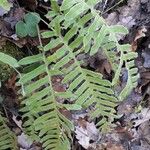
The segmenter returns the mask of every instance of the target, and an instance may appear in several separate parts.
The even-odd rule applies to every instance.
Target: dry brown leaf
[[[53,86],[54,90],[57,92],[65,92],[66,90],[66,86],[61,83],[62,79],[62,77],[58,76],[56,76],[52,78]]]
[[[106,60],[102,60],[98,63],[100,64],[97,64],[96,69],[97,67],[96,72],[100,72],[103,76],[104,74],[104,77],[108,77],[111,73],[112,69],[112,67],[108,60],[104,59]]]
[[[5,36],[5,37],[9,36],[13,34],[13,32],[11,28],[11,25],[7,22],[2,19],[0,19],[0,34],[1,36]]]
[[[87,122],[85,123],[84,121],[84,126],[86,123],[86,128],[85,126],[81,127],[83,126],[76,126],[76,131],[75,129],[76,137],[77,138],[80,145],[86,149],[91,148],[89,147],[94,147],[96,146],[95,142],[99,139],[100,136],[98,130],[97,130],[95,125],[92,121],[92,123]],[[91,145],[90,140],[94,141],[93,142]]]
[[[145,34],[147,31],[146,27],[143,26],[142,28],[138,30],[135,37],[133,42],[131,44],[133,53],[134,52],[136,51],[138,46],[137,43],[139,39],[146,36]]]
[[[142,72],[141,74],[141,78],[145,79],[150,80],[150,71],[145,71],[147,72]]]
[[[60,109],[59,108],[60,113],[66,117],[67,119],[72,120],[72,113],[68,110],[64,108]]]
[[[87,121],[83,118],[80,117],[77,121],[79,126],[85,129],[86,129],[87,123]]]

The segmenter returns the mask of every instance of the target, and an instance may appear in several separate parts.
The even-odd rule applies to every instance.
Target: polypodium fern
[[[11,131],[10,130],[6,124],[6,119],[0,115],[0,150],[4,150],[9,149],[14,150],[18,150],[16,139],[16,138],[13,132]]]
[[[117,39],[117,33],[126,34],[128,33],[127,29],[120,25],[114,26],[108,26],[103,18],[100,16],[98,11],[93,8],[100,0],[64,0],[60,6],[58,5],[56,0],[51,0],[51,11],[48,12],[47,17],[51,22],[47,25],[50,29],[42,34],[43,38],[50,38],[50,42],[41,49],[40,54],[32,56],[23,59],[18,63],[23,66],[26,65],[32,66],[32,64],[37,64],[35,68],[21,75],[20,82],[24,87],[23,91],[25,95],[25,97],[22,103],[23,105],[22,111],[24,112],[25,126],[29,134],[40,141],[46,150],[50,149],[55,150],[62,149],[66,150],[69,149],[69,143],[68,136],[71,140],[71,131],[73,128],[72,123],[62,115],[59,111],[60,108],[64,107],[68,108],[67,105],[61,104],[57,102],[57,97],[64,98],[70,98],[75,104],[80,105],[85,108],[89,107],[91,111],[90,115],[92,119],[99,118],[97,125],[103,129],[105,126],[109,125],[115,116],[115,110],[114,108],[117,104],[117,99],[114,95],[114,92],[112,86],[115,86],[119,78],[124,61],[128,74],[128,80],[126,86],[121,93],[119,97],[121,100],[130,92],[132,88],[136,86],[136,82],[138,77],[134,62],[134,58],[136,57],[136,53],[130,51],[128,46],[124,45],[120,45]],[[102,75],[81,67],[82,61],[78,61],[77,56],[80,53],[89,53],[93,55],[101,49],[105,53],[112,65],[115,72],[114,78],[112,82],[103,79]],[[68,85],[68,89],[64,92],[56,92],[52,85],[52,77],[60,74],[63,78],[62,83]],[[117,57],[111,50],[112,49],[120,54],[119,60]],[[115,67],[119,61],[119,68]]]
[[[74,96],[75,103],[83,106],[88,107],[93,104],[94,111],[90,114],[92,118],[103,116],[101,120],[97,125],[102,127],[107,124],[111,118],[115,117],[114,112],[115,112],[114,108],[116,105],[117,100],[114,95],[114,93],[111,89],[111,83],[103,79],[102,80],[102,76],[91,71],[81,68],[80,63],[83,63],[77,60],[76,56],[85,49],[87,53],[89,50],[91,55],[92,55],[98,51],[98,49],[109,42],[113,42],[116,48],[121,52],[121,56],[125,53],[120,49],[121,45],[117,41],[116,32],[127,33],[127,30],[121,26],[117,26],[109,27],[97,13],[92,8],[94,14],[96,15],[96,20],[93,14],[88,15],[88,17],[82,12],[77,13],[73,13],[75,4],[68,7],[69,4],[73,2],[65,1],[67,5],[66,11],[64,10],[64,2],[60,10],[67,14],[60,13],[59,6],[55,3],[58,7],[55,7],[54,11],[50,11],[47,16],[47,17],[52,19],[50,25],[50,31],[43,33],[43,38],[51,38],[51,41],[43,47],[44,52],[42,52],[44,57],[41,61],[44,61],[44,65],[39,66],[39,68],[35,69],[23,77],[26,81],[27,79],[31,82],[36,77],[40,75],[45,77],[46,79],[45,72],[48,76],[49,80],[49,85],[45,87],[45,83],[43,78],[36,82],[40,85],[36,88],[29,88],[34,90],[34,94],[29,98],[27,98],[24,102],[26,105],[23,110],[29,112],[24,115],[28,117],[31,115],[31,122],[27,121],[27,125],[28,125],[33,129],[31,129],[34,133],[34,128],[38,131],[42,142],[44,147],[49,148],[58,148],[55,142],[50,138],[48,138],[51,132],[45,131],[46,126],[42,125],[45,120],[49,123],[51,119],[50,115],[54,114],[55,111],[56,116],[52,117],[57,123],[58,127],[69,129],[69,125],[67,128],[63,127],[62,123],[59,123],[60,118],[59,118],[58,114],[60,114],[57,107],[56,97],[57,97],[54,90],[51,85],[51,76],[60,74],[64,76],[63,83],[68,84],[69,88],[67,89],[68,93],[71,92]],[[121,63],[120,67],[117,71],[115,79],[120,77],[118,75],[121,70],[123,64]],[[93,20],[93,18],[95,22],[84,28],[85,25],[88,21]],[[83,1],[76,1],[77,6],[86,3]],[[56,141],[59,141],[58,134],[55,134]],[[32,83],[35,85],[30,84],[27,86],[32,87],[38,84]],[[120,62],[126,61],[122,57],[120,58]],[[42,106],[40,105],[44,105],[43,108],[47,108],[43,113]],[[43,98],[49,101],[49,105],[46,100],[43,104]],[[88,13],[89,7],[84,7]],[[66,28],[66,32],[64,35],[62,31]],[[71,19],[68,23],[69,13]],[[98,40],[102,40],[100,44],[98,44]],[[33,58],[28,59],[33,62]],[[100,39],[100,35],[105,35],[103,36]],[[51,51],[52,55],[48,55]],[[66,137],[65,133],[62,137]],[[49,98],[54,101],[51,102]],[[44,89],[40,87],[44,86]],[[38,92],[35,91],[38,88]],[[51,108],[51,104],[54,106]],[[90,49],[87,51],[86,48]],[[50,111],[52,113],[47,113]],[[44,138],[46,133],[46,138]],[[69,7],[70,9],[70,14],[69,11]],[[87,18],[90,17],[89,20]],[[86,22],[84,19],[86,18]],[[24,62],[28,62],[27,60]],[[25,84],[26,82],[22,83]],[[54,107],[57,109],[52,108]]]

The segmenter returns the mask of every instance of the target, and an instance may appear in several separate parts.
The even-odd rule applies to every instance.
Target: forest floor
[[[74,141],[72,145],[72,150],[82,150],[86,149],[91,150],[150,150],[150,78],[150,0],[128,0],[122,2],[115,0],[103,0],[103,4],[95,6],[102,11],[103,16],[109,25],[121,24],[128,28],[130,32],[126,37],[120,37],[120,42],[125,43],[130,43],[132,46],[132,50],[138,53],[138,58],[135,60],[140,74],[138,85],[126,99],[117,106],[117,114],[122,116],[114,122],[115,126],[110,129],[106,134],[102,134],[98,131],[93,123],[88,121],[85,112],[73,115],[68,112],[65,114],[69,117],[77,118],[80,127],[77,126],[74,136]],[[19,39],[16,35],[15,28],[16,23],[21,20],[26,13],[30,11],[34,11],[38,13],[42,16],[44,16],[49,8],[49,3],[43,0],[8,0],[12,5],[11,9],[7,12],[0,7],[0,51],[4,51],[6,48],[6,53],[10,54],[10,47],[15,49],[12,53],[16,58],[37,53],[37,47],[39,44],[38,38],[34,38],[28,37]],[[40,150],[42,149],[39,143],[30,141],[22,131],[22,119],[19,111],[20,103],[20,97],[17,93],[18,89],[15,85],[16,81],[16,74],[10,70],[0,66],[0,80],[3,81],[0,90],[0,97],[1,109],[9,121],[9,126],[18,138],[18,144],[20,145],[20,149],[25,150]],[[103,74],[105,78],[109,79],[112,77],[111,68],[106,59],[101,56],[101,52],[90,58],[83,56],[79,58],[85,60],[85,67],[89,67]],[[54,78],[54,85],[57,90],[61,90],[59,84],[60,79]],[[41,31],[48,28],[42,23],[39,24]],[[123,76],[121,84],[124,84],[125,80],[128,76]],[[81,134],[81,130],[88,134]],[[7,80],[3,77],[8,74]]]

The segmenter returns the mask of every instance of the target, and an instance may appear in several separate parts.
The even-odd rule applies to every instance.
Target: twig
[[[106,13],[117,6],[124,1],[122,0],[121,0],[118,2],[113,6],[109,8],[104,12],[102,12],[102,15]]]

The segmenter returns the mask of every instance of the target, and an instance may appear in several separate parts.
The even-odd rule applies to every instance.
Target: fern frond
[[[57,149],[67,150],[69,147],[70,143],[68,137],[71,138],[71,130],[73,130],[73,126],[71,122],[62,115],[59,111],[60,106],[56,99],[57,99],[57,94],[54,90],[52,86],[52,81],[51,79],[53,75],[57,75],[57,71],[53,70],[54,69],[48,67],[51,62],[54,60],[49,58],[53,56],[48,57],[47,58],[44,51],[43,54],[39,54],[35,56],[31,56],[23,59],[18,63],[21,65],[32,65],[30,64],[39,62],[41,64],[32,70],[32,71],[25,74],[21,77],[19,82],[23,84],[24,84],[24,91],[26,95],[25,100],[21,103],[25,106],[22,109],[23,113],[24,111],[24,116],[23,116],[26,121],[24,125],[26,128],[29,134],[37,140],[39,139],[44,149],[47,150],[51,149],[52,150],[59,150]],[[57,57],[57,53],[55,53],[54,55]]]
[[[92,71],[86,70],[85,70],[90,86],[92,90],[91,94],[91,98],[85,102],[85,105],[89,107],[90,106],[93,104],[95,104],[94,110],[92,110],[91,115],[91,117],[92,119],[101,117],[100,121],[97,124],[98,127],[100,127],[100,129],[105,130],[104,127],[104,125],[107,130],[109,128],[110,124],[113,120],[115,118],[116,118],[115,112],[116,112],[114,108],[115,107],[118,105],[118,101],[116,97],[114,96],[114,92],[112,89],[111,82],[108,81],[103,79],[101,75],[100,77],[98,73],[93,73]]]
[[[50,36],[46,35],[47,36],[52,38],[51,42],[45,46],[45,51],[51,50],[58,46],[57,51],[52,55],[57,55],[58,61],[55,61],[52,68],[55,70],[58,70],[62,72],[64,76],[63,83],[69,85],[68,91],[71,91],[75,96],[75,103],[82,106],[88,107],[93,104],[94,108],[94,112],[91,115],[91,117],[95,118],[100,116],[106,118],[100,121],[102,126],[105,122],[116,116],[114,115],[115,111],[114,108],[117,104],[117,100],[114,95],[110,82],[103,79],[101,75],[85,69],[81,68],[80,63],[76,57],[82,50],[82,48],[88,46],[84,43],[84,39],[90,37],[90,39],[87,43],[92,41],[93,39],[97,40],[97,30],[94,24],[98,24],[100,30],[99,37],[103,32],[106,28],[107,32],[104,36],[104,40],[111,29],[112,33],[108,36],[114,37],[113,39],[108,41],[114,43],[118,40],[113,34],[117,33],[116,28],[120,29],[117,32],[128,32],[121,26],[115,26],[109,27],[102,21],[99,20],[104,20],[97,14],[96,20],[93,15],[94,14],[89,13],[82,16],[80,10],[78,14],[76,7],[80,7],[78,5],[82,6],[81,11],[84,11],[85,7],[87,12],[88,8],[80,5],[84,2],[82,1],[66,1],[68,0],[62,2],[61,11],[65,11],[65,16],[61,14],[51,11],[47,16],[48,18],[52,18],[50,25],[52,27],[52,31],[54,31],[55,39],[50,32]],[[85,28],[84,25],[90,20],[92,20],[92,18],[97,22],[92,24]],[[92,45],[91,50],[93,46],[96,51],[102,46],[97,42]],[[106,40],[102,41],[103,47],[107,44]],[[62,32],[63,29],[68,29],[64,35]],[[71,19],[65,17],[70,15]],[[94,114],[95,111],[100,113]],[[118,42],[114,47],[118,46]],[[72,23],[77,20],[77,23]],[[69,22],[65,21],[69,19]],[[83,34],[77,34],[78,32]],[[59,45],[63,45],[60,48]],[[42,34],[44,35],[48,32]],[[61,26],[63,23],[63,27]]]
[[[64,75],[63,83],[66,84],[70,83],[69,86],[68,91],[71,91],[75,97],[74,99],[76,104],[82,106],[86,108],[92,105],[95,107],[94,112],[90,114],[92,118],[105,117],[108,123],[111,119],[109,118],[113,118],[116,116],[114,115],[115,111],[114,108],[117,104],[118,100],[114,97],[114,92],[111,88],[111,83],[108,81],[103,79],[101,75],[99,73],[95,73],[89,70],[81,68],[80,65],[76,59],[71,51],[69,51],[68,54],[63,57],[54,65],[54,69],[58,69],[65,74]],[[64,68],[64,66],[68,64],[70,60],[73,60],[72,64],[70,64],[68,68]],[[70,49],[69,47],[65,49]],[[94,115],[95,113],[96,111],[96,115]]]
[[[98,52],[99,49],[102,48],[109,61],[113,68],[116,73],[114,79],[112,83],[112,85],[116,85],[118,81],[119,77],[118,75],[121,73],[122,68],[124,60],[122,58],[123,53],[121,49],[119,49],[123,46],[119,44],[117,37],[120,33],[124,35],[128,33],[128,31],[124,26],[120,25],[118,25],[108,26],[104,19],[100,16],[98,11],[94,9],[94,7],[99,1],[95,0],[93,1],[89,0],[87,1],[83,0],[77,1],[79,0],[74,0],[70,2],[68,1],[70,0],[64,0],[61,6],[61,11],[63,12],[65,21],[69,20],[70,26],[78,28],[79,35],[81,35],[82,42],[84,51],[90,53],[90,55],[93,55]],[[109,46],[109,42],[120,54],[120,64],[118,68],[117,69],[116,64],[118,64],[117,56],[113,53],[111,51],[113,58],[111,57],[110,52],[110,47],[109,49],[105,48],[105,45]],[[130,83],[130,79],[127,83],[128,87],[130,84],[130,88],[126,93],[123,91],[124,94],[123,98],[125,98],[131,91],[135,86],[134,85]],[[131,53],[134,53],[130,59],[134,60],[136,58],[133,56],[137,54],[133,52]],[[133,76],[131,73],[128,73],[129,79]],[[134,82],[137,82],[137,78],[136,78]],[[136,71],[136,75],[138,76],[138,74]],[[126,67],[128,66],[126,62]],[[130,51],[129,49],[128,52]]]
[[[59,109],[64,107],[70,109],[77,109],[82,107],[87,108],[91,108],[91,112],[90,115],[92,119],[97,118],[101,121],[97,122],[97,126],[103,129],[107,129],[111,122],[116,117],[114,107],[116,106],[118,101],[114,94],[113,87],[118,81],[124,61],[128,72],[128,80],[126,86],[120,94],[119,98],[122,100],[136,85],[138,77],[137,69],[135,68],[134,61],[136,54],[130,51],[127,45],[120,45],[117,39],[117,34],[126,34],[128,33],[127,29],[120,25],[108,26],[103,18],[100,16],[98,11],[94,9],[95,6],[100,0],[63,0],[61,7],[57,4],[57,0],[51,0],[51,11],[48,12],[47,17],[50,21],[49,26],[50,30],[42,33],[43,38],[49,38],[50,42],[41,48],[40,54],[27,57],[18,62],[14,67],[23,66],[28,66],[32,69],[21,75],[19,82],[24,85],[23,94],[25,94],[24,99],[22,103],[23,107],[21,111],[24,112],[23,117],[25,121],[24,126],[30,136],[41,142],[44,149],[47,150],[60,150],[58,149],[66,150],[70,149],[71,131],[74,128],[72,123],[64,116],[60,113]],[[90,55],[96,54],[101,48],[112,65],[115,72],[115,75],[112,83],[104,79],[101,74],[82,68],[81,65],[82,61],[78,61],[77,57],[79,53],[90,53]],[[64,92],[55,92],[52,82],[52,77],[60,74],[63,78],[62,83],[67,85],[68,89]],[[58,102],[58,98],[69,98],[73,105],[68,107],[67,104],[62,104]],[[120,54],[120,58],[118,59],[115,53],[116,51]],[[116,66],[119,61],[119,67]]]
[[[120,46],[121,51],[122,49],[123,54],[121,58],[123,61],[124,59],[125,65],[125,67],[127,71],[128,75],[128,77],[126,85],[122,91],[121,92],[119,96],[119,99],[122,100],[125,98],[126,98],[127,94],[128,96],[134,87],[135,88],[137,85],[137,80],[139,79],[139,75],[138,70],[135,65],[134,60],[137,56],[137,53],[135,53],[130,50],[132,48],[128,45],[124,45]]]
[[[117,104],[118,101],[116,97],[115,99],[114,92],[112,89],[111,84],[109,81],[103,79],[102,77],[103,76],[98,73],[93,72],[89,70],[81,68],[79,64],[78,66],[78,63],[73,63],[73,64],[69,66],[70,67],[64,70],[64,71],[66,74],[63,80],[63,83],[68,84],[66,83],[70,83],[68,90],[69,91],[71,91],[75,96],[75,103],[84,107],[87,108],[93,105],[94,109],[91,113],[91,118],[97,118],[102,117],[104,121],[104,117],[105,118],[105,122],[102,122],[102,120],[101,120],[101,124],[98,124],[99,127],[102,128],[102,126],[106,121],[108,124],[106,125],[111,125],[109,124],[116,116],[113,114],[115,114],[115,110],[114,107],[118,105]],[[63,58],[62,61],[59,63],[62,64],[63,62]]]
[[[64,0],[61,7],[61,11],[64,11],[65,16],[64,17],[65,20],[69,20],[69,21],[71,24],[69,25],[73,24],[79,28],[81,28],[79,32],[80,34],[83,33],[83,43],[85,48],[88,46],[92,47],[89,50],[91,55],[95,54],[103,44],[106,40],[109,41],[118,42],[116,38],[116,34],[127,34],[128,32],[128,30],[124,27],[120,25],[108,26],[105,21],[99,14],[101,12],[96,11],[94,8],[94,6],[100,1],[87,1],[83,0],[79,1],[78,0],[74,0],[71,2],[68,1],[70,0]],[[73,22],[70,21],[71,20],[73,20]],[[85,51],[86,52],[87,52],[86,48]]]
[[[9,149],[14,150],[18,150],[16,138],[13,132],[11,131],[10,130],[6,124],[6,119],[4,118],[0,115],[0,150],[4,150]]]
[[[54,70],[58,70],[63,73],[64,77],[63,81],[61,81],[65,84],[69,84],[68,91],[73,93],[75,102],[78,105],[80,105],[86,108],[92,105],[93,105],[95,109],[94,110],[98,111],[97,115],[94,115],[94,113],[91,113],[91,117],[95,118],[98,117],[105,117],[107,121],[111,119],[107,119],[109,118],[114,118],[115,115],[113,115],[115,112],[114,108],[117,104],[117,100],[114,95],[114,93],[112,89],[111,84],[109,81],[103,79],[101,74],[92,72],[92,71],[85,69],[81,68],[80,64],[77,59],[76,56],[77,51],[74,51],[73,46],[75,44],[68,44],[69,42],[68,41],[72,38],[70,33],[72,30],[76,31],[72,28],[65,34],[64,38],[63,35],[58,35],[58,39],[53,39],[52,42],[55,41],[60,41],[59,43],[63,44],[64,42],[64,45],[57,50],[53,55],[57,55],[57,59],[59,60],[54,62],[56,63],[52,66]],[[54,48],[49,44],[47,45],[46,46],[46,50]],[[59,44],[56,42],[53,42],[58,44],[53,46],[56,46]],[[112,115],[109,114],[112,113]]]
[[[96,17],[89,12],[83,15],[79,15],[76,20],[75,18],[74,20],[70,19],[69,20],[65,18],[66,12],[65,10],[64,13],[55,13],[54,11],[50,11],[47,16],[47,18],[51,18],[52,19],[50,25],[51,26],[55,26],[55,23],[58,22],[62,25],[63,29],[66,29],[67,31],[65,40],[71,45],[69,45],[72,49],[79,48],[80,46],[80,50],[75,54],[85,51],[86,53],[90,51],[91,55],[95,54],[101,47],[103,49],[105,54],[108,58],[108,59],[114,70],[116,70],[116,63],[115,58],[117,61],[118,57],[111,51],[112,47],[116,49],[116,45],[119,43],[116,44],[117,40],[117,38],[113,38],[112,40],[109,36],[113,37],[112,35],[117,33],[116,29],[118,28],[118,33],[127,33],[127,30],[122,26],[113,26],[109,27],[104,21],[104,19],[97,14],[97,17],[101,19],[99,20],[103,20],[103,23],[100,23],[97,18],[94,20],[97,20],[97,25],[98,23],[100,27],[97,30],[94,26],[93,19]],[[69,6],[71,2],[62,1],[67,4],[62,4],[61,8],[62,7],[66,7],[61,10],[68,8],[68,4]],[[107,34],[103,36],[102,32],[106,31],[105,30],[104,28],[106,28],[107,32]],[[73,37],[73,39],[67,40],[71,37]],[[62,6],[65,5],[67,6]],[[72,17],[71,15],[70,18]],[[99,34],[99,39],[98,37]],[[115,39],[115,43],[114,40],[114,39]],[[110,33],[111,31],[111,35]]]

